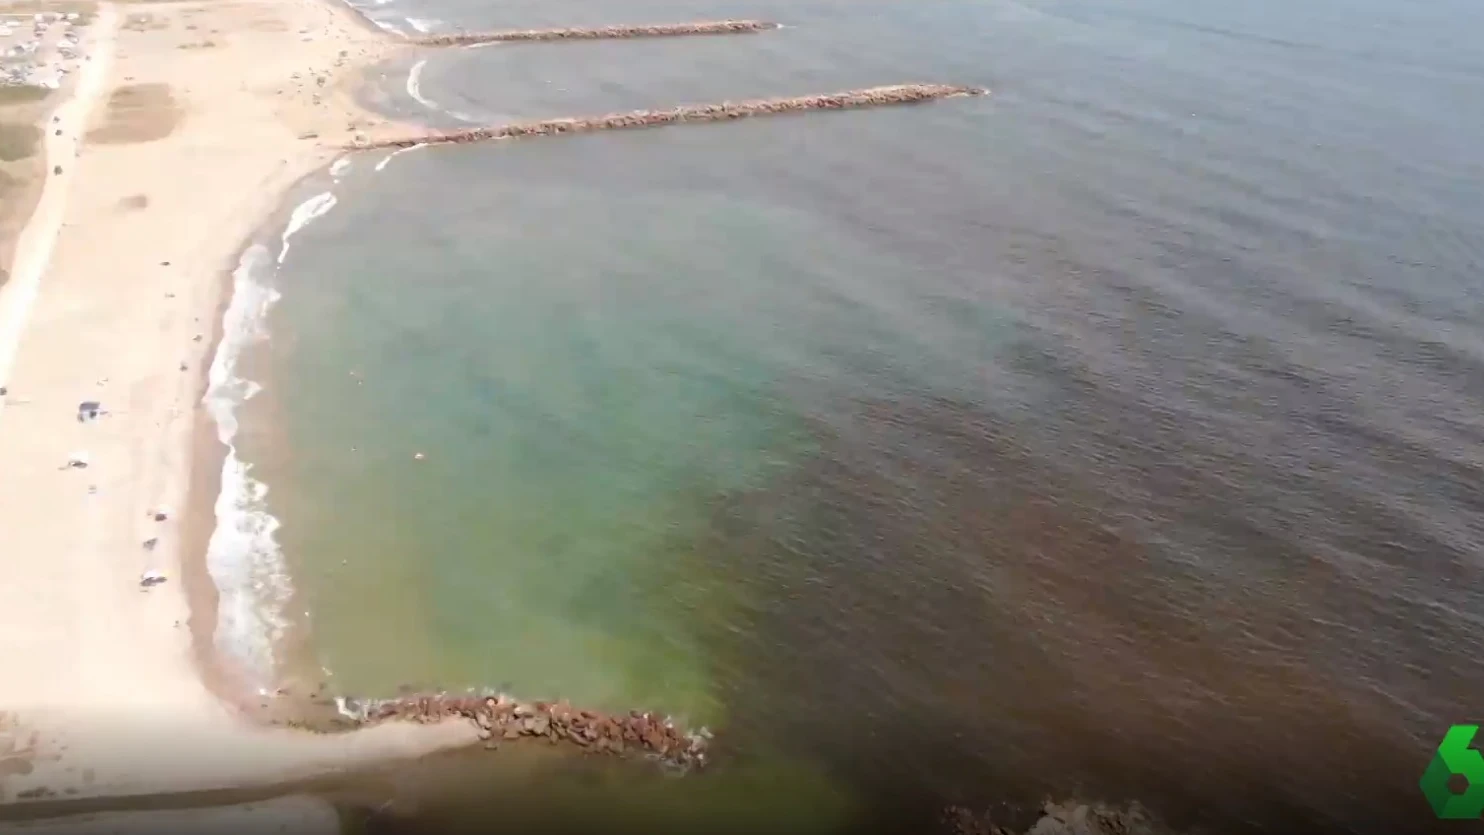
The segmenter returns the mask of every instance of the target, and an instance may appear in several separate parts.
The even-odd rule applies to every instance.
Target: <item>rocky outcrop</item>
[[[415,44],[436,47],[463,46],[488,43],[511,42],[616,39],[741,34],[761,32],[778,28],[776,23],[752,20],[724,20],[646,25],[623,25],[502,31],[437,35],[412,39]]]
[[[831,94],[682,106],[666,110],[643,110],[586,118],[555,119],[457,131],[360,142],[350,148],[404,148],[423,144],[464,143],[513,138],[557,135],[612,130],[643,128],[684,123],[725,121],[751,117],[819,110],[845,110],[919,103],[956,96],[981,95],[988,92],[981,88],[936,84],[906,84],[846,91]]]
[[[978,815],[963,807],[952,807],[945,813],[944,822],[950,835],[1176,835],[1173,831],[1156,822],[1136,803],[1122,810],[1098,805],[1046,802],[1042,808],[1040,818],[1024,833],[996,825],[986,815]]]
[[[621,715],[574,708],[565,702],[521,702],[504,695],[458,697],[440,694],[402,697],[373,704],[363,710],[362,725],[387,721],[438,722],[461,716],[476,724],[487,747],[496,748],[504,740],[545,739],[551,744],[567,744],[598,754],[649,756],[671,767],[687,770],[705,766],[710,734],[704,730],[688,734],[668,719],[635,710]]]

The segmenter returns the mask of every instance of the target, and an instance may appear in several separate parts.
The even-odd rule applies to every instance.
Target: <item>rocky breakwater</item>
[[[952,807],[946,811],[943,820],[945,835],[1177,835],[1174,831],[1148,814],[1138,803],[1122,808],[1073,802],[1059,803],[1048,801],[1042,807],[1040,816],[1030,828],[1023,831],[995,825],[988,814],[976,814],[961,807]]]
[[[551,744],[569,744],[593,753],[623,756],[647,756],[682,771],[705,766],[710,735],[706,730],[687,732],[668,719],[637,711],[619,715],[574,708],[565,702],[521,702],[504,695],[474,696],[423,695],[403,697],[374,704],[365,709],[362,724],[396,721],[431,723],[461,717],[476,724],[487,748],[497,748],[503,740],[544,739]]]
[[[777,23],[753,20],[723,20],[643,25],[614,25],[598,27],[578,27],[449,34],[415,38],[411,41],[419,45],[437,47],[464,46],[490,43],[509,42],[620,39],[756,33],[779,28]]]
[[[586,118],[556,119],[370,141],[360,140],[351,145],[351,149],[403,148],[426,144],[465,143],[504,139],[643,128],[686,123],[728,121],[742,118],[821,110],[844,110],[920,103],[950,97],[987,94],[983,88],[936,84],[904,84],[845,91],[831,94],[682,106],[666,110],[643,110]]]

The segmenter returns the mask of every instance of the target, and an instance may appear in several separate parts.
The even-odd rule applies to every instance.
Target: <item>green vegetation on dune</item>
[[[36,152],[41,132],[35,125],[0,122],[0,161],[11,162],[28,158]]]
[[[39,85],[19,84],[0,85],[0,107],[12,105],[37,103],[46,99],[52,91]]]

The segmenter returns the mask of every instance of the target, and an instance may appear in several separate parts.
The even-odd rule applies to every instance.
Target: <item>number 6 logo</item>
[[[1475,725],[1455,725],[1450,728],[1438,748],[1435,756],[1422,776],[1419,786],[1439,819],[1476,820],[1484,815],[1484,755],[1469,747],[1480,726]],[[1456,774],[1466,778],[1468,784],[1462,793],[1454,793],[1449,786],[1449,781]]]

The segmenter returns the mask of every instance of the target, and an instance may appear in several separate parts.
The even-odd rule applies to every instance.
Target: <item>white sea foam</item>
[[[335,701],[337,711],[340,715],[357,722],[364,721],[369,713],[370,703],[356,702],[343,697],[336,696]]]
[[[380,8],[390,4],[394,0],[346,0],[347,4],[364,18],[382,29],[399,35],[403,34],[399,29],[379,18],[387,16]]]
[[[426,143],[420,143],[407,147],[401,148],[388,154],[379,161],[374,169],[377,172],[383,171],[392,159],[404,153],[421,148],[426,146]]]
[[[270,258],[267,248],[257,244],[246,249],[233,276],[232,296],[223,317],[222,336],[208,374],[208,388],[202,402],[216,424],[218,437],[227,450],[221,476],[221,491],[215,503],[216,523],[207,548],[207,568],[218,593],[218,615],[213,644],[243,667],[259,686],[272,682],[275,662],[274,649],[288,625],[283,612],[292,592],[275,535],[280,523],[265,508],[268,486],[250,476],[251,466],[239,458],[234,442],[239,430],[236,409],[262,389],[237,374],[237,363],[245,347],[265,337],[264,319],[281,294],[255,279],[254,273],[263,269]]]
[[[429,109],[437,110],[439,105],[421,95],[420,82],[422,73],[427,63],[426,59],[417,62],[410,70],[406,84],[406,90],[409,96]]]
[[[293,591],[275,535],[280,523],[266,508],[267,485],[251,476],[251,466],[240,458],[234,442],[239,430],[237,409],[261,391],[260,385],[237,374],[239,357],[249,345],[266,337],[264,319],[281,294],[258,279],[264,269],[271,269],[270,250],[256,243],[245,251],[233,276],[232,295],[223,317],[222,336],[208,374],[208,388],[203,402],[216,424],[219,441],[227,448],[221,475],[221,491],[215,503],[216,523],[207,548],[207,568],[219,595],[214,645],[246,671],[260,687],[273,682],[276,648],[289,624],[284,611]],[[293,236],[336,205],[336,197],[328,191],[304,200],[293,210],[282,234],[277,264],[284,264]],[[332,166],[331,174],[343,173],[351,162],[343,157]]]
[[[277,260],[277,264],[283,264],[290,249],[290,238],[311,222],[325,214],[337,204],[337,198],[330,192],[324,192],[307,199],[297,206],[292,213],[281,238],[282,244]]]

